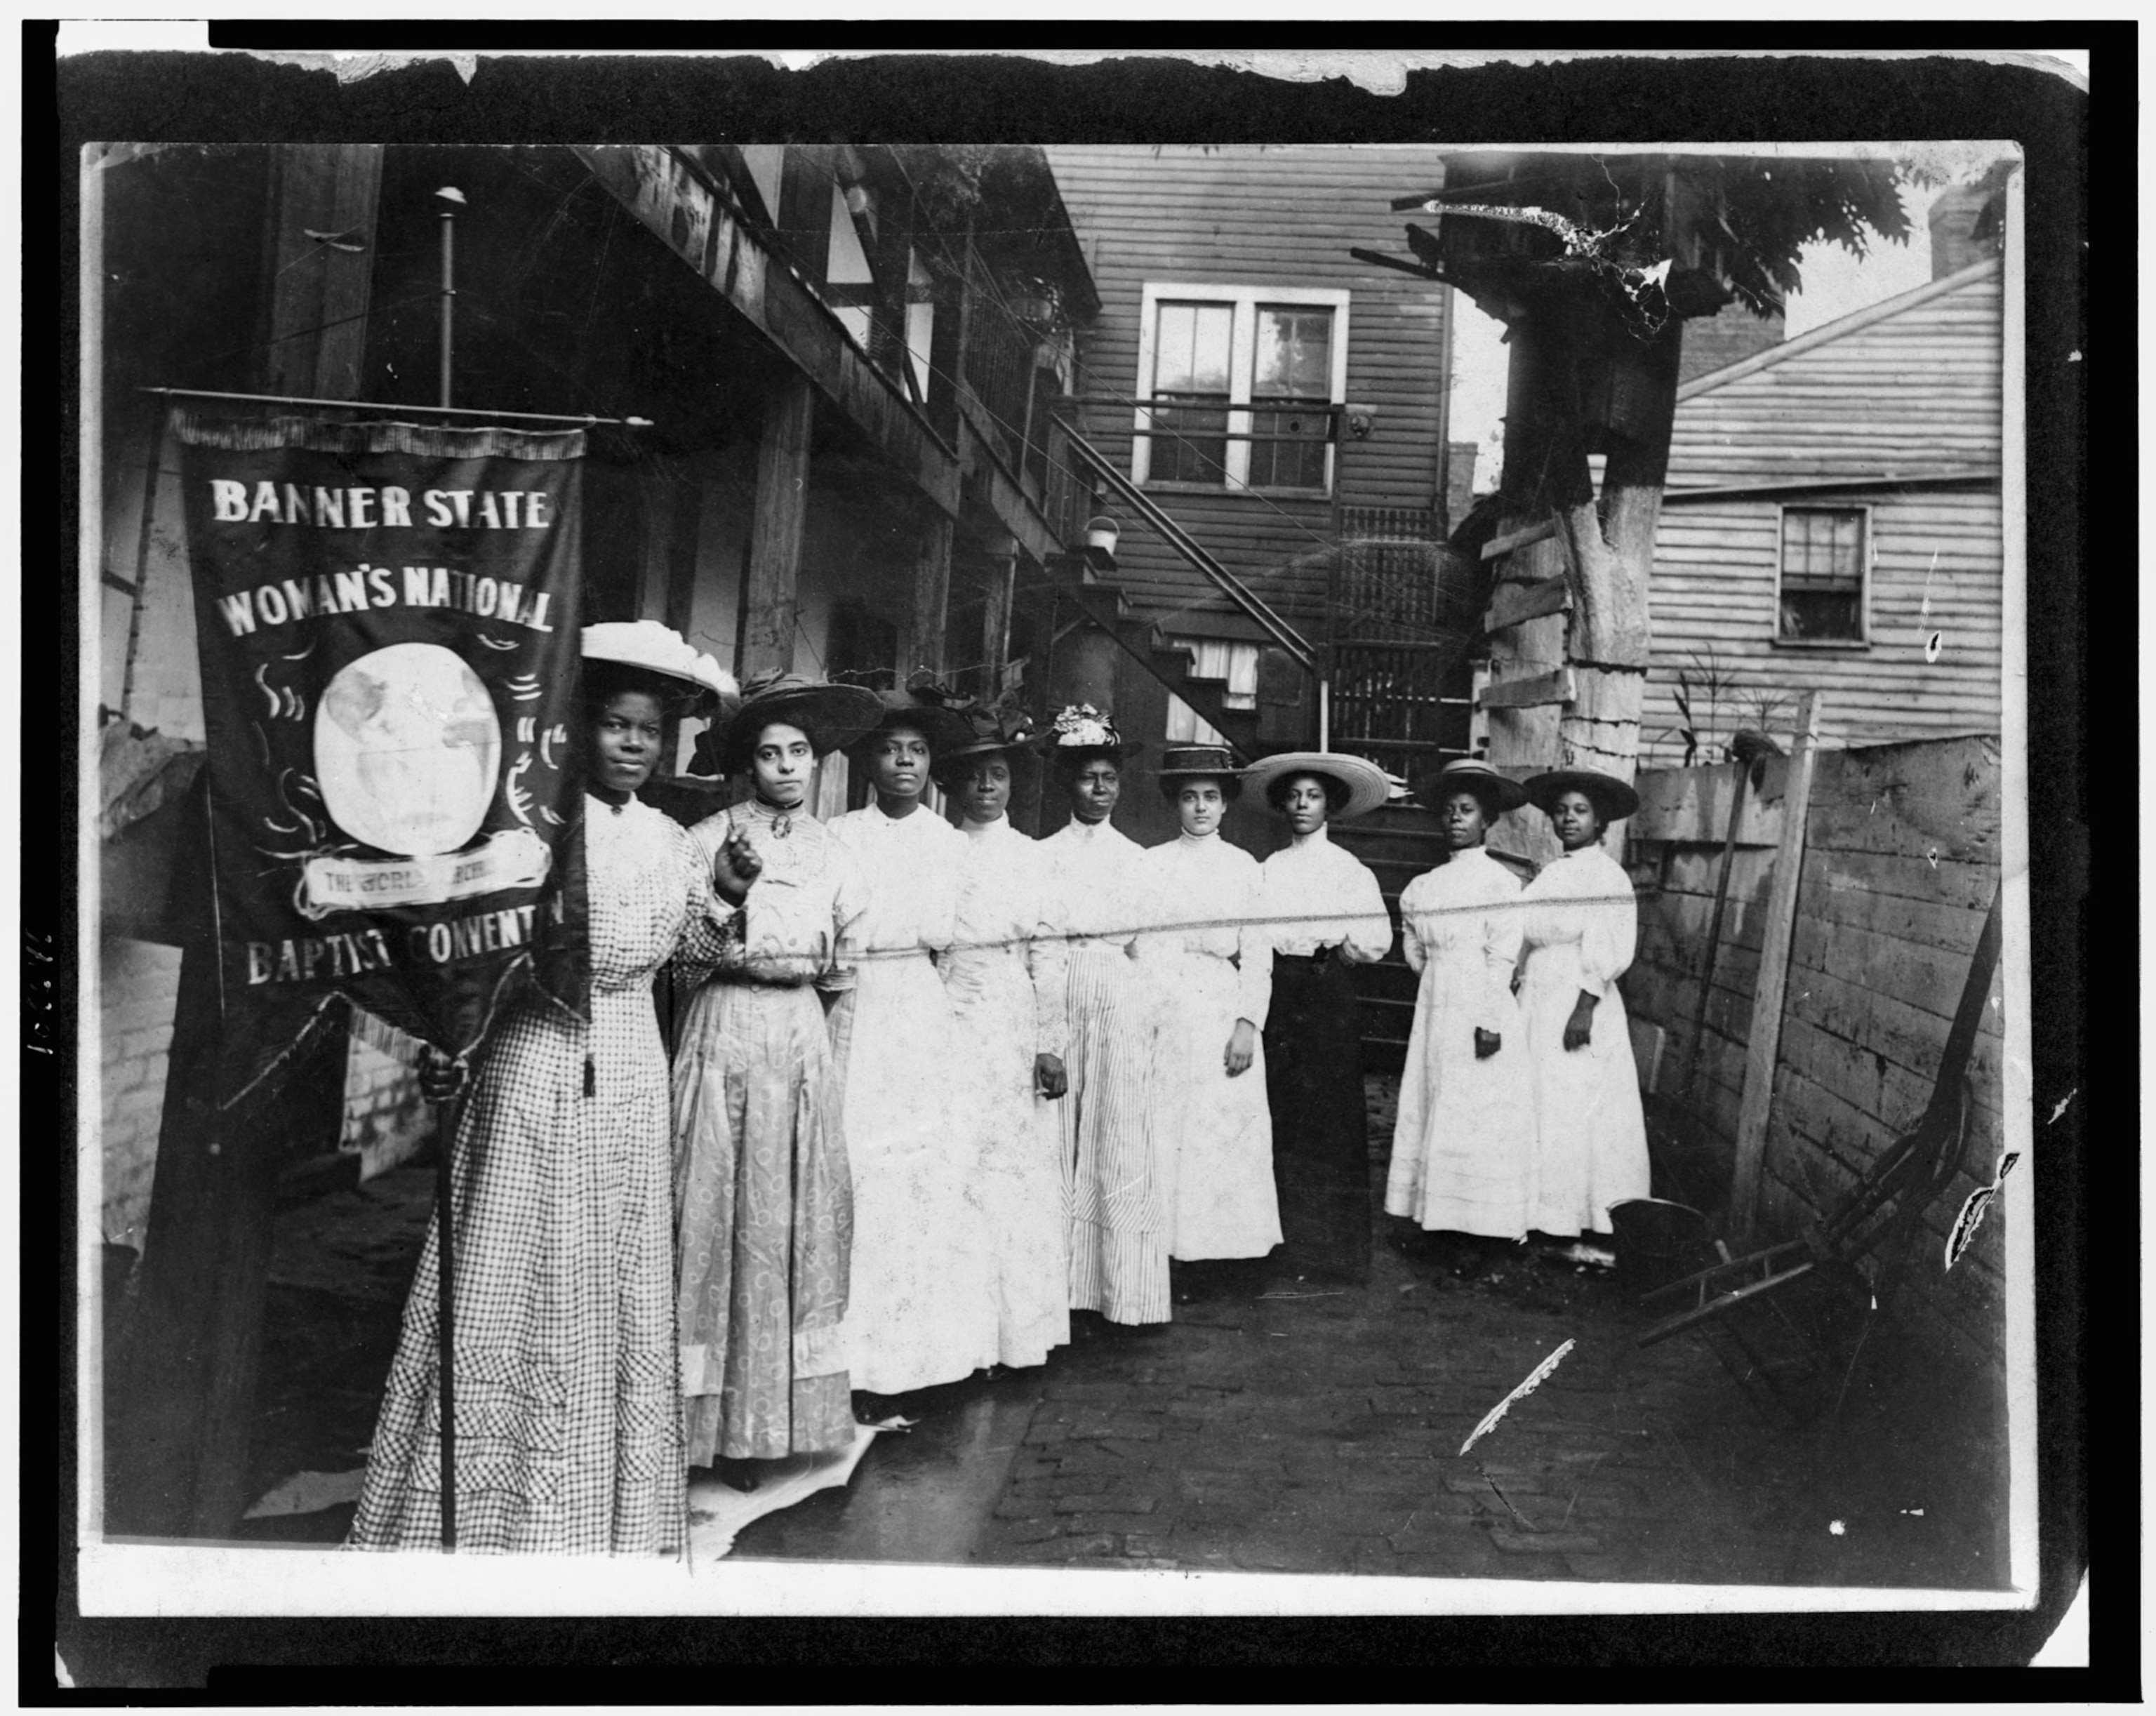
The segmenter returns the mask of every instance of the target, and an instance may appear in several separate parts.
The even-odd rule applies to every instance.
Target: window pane
[[[1332,311],[1260,307],[1252,393],[1255,397],[1330,398]]]
[[[1157,306],[1153,394],[1158,403],[1152,414],[1151,480],[1224,485],[1225,478],[1229,354],[1233,321],[1233,306],[1165,301]]]
[[[1195,306],[1163,304],[1159,306],[1153,391],[1193,390],[1189,381],[1194,336]]]
[[[1852,509],[1790,509],[1784,511],[1779,635],[1788,640],[1861,640],[1865,519],[1862,511]]]
[[[1233,306],[1164,302],[1158,306],[1154,390],[1158,393],[1228,393],[1233,314]]]

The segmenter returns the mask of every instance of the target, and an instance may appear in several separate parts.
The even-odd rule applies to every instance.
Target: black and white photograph
[[[505,54],[393,55],[363,77],[326,52],[214,56],[228,83],[351,105],[290,134],[73,136],[80,720],[73,1575],[82,1615],[1540,1615],[2031,1610],[2039,1601],[2037,1201],[2080,1186],[2046,1148],[2057,1030],[2032,1052],[2030,825],[2058,784],[2030,739],[2030,203],[2047,197],[2018,124],[1758,140],[1723,83],[1667,131],[1492,102],[1506,64],[1406,72],[1405,102],[1481,89],[1474,119],[1366,132],[1324,110],[1270,137],[1135,126],[1135,107],[1230,70],[1192,60],[1009,64],[971,108],[963,59],[928,56],[914,101],[849,117],[844,82],[765,57],[645,62],[620,75]],[[205,56],[90,53],[73,87],[105,127],[113,78],[182,89]],[[440,115],[357,134],[386,78]],[[1026,118],[1028,100],[1115,69],[1101,105]],[[1969,58],[2083,92],[2087,72],[2028,54]],[[638,80],[715,104],[623,110]],[[1821,74],[1758,63],[1781,101]]]

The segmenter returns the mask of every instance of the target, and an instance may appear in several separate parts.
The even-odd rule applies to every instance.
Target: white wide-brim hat
[[[1345,804],[1330,814],[1330,819],[1341,820],[1363,815],[1384,805],[1389,798],[1390,784],[1383,769],[1361,757],[1324,752],[1296,751],[1261,758],[1244,769],[1243,777],[1249,787],[1264,794],[1279,780],[1293,775],[1313,774],[1337,782],[1348,795]]]
[[[580,652],[586,661],[604,661],[634,668],[679,683],[724,706],[738,701],[739,690],[735,680],[710,654],[696,650],[676,630],[654,620],[597,623],[582,628]]]

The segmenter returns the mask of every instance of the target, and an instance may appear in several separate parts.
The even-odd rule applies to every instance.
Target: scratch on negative
[[[1568,1338],[1481,1421],[1460,1449],[1460,1456],[1465,1457],[1476,1443],[1504,1417],[1512,1405],[1532,1391],[1552,1374],[1577,1342]]]
[[[1992,1182],[1971,1193],[1962,1206],[1946,1241],[1943,1270],[1950,1271],[1974,1240],[1984,1214],[2002,1188],[2005,1179],[2018,1163],[2020,1153],[2009,1151],[2002,1155]]]

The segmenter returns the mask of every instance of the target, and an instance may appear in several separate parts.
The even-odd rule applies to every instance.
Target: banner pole
[[[437,1186],[440,1242],[438,1247],[438,1325],[439,1335],[441,1538],[444,1552],[454,1553],[457,1536],[455,1486],[454,1200],[451,1158],[454,1143],[452,1102],[442,1102],[434,1107],[438,1135]],[[454,208],[465,200],[458,189],[445,187],[435,193],[441,201],[441,346],[439,359],[439,406],[447,410],[452,404]]]
[[[439,379],[439,406],[444,408],[450,408],[452,401],[454,275],[453,272],[454,227],[455,206],[465,201],[460,191],[446,186],[434,193],[441,201],[441,279]]]
[[[440,1472],[440,1534],[443,1550],[454,1553],[457,1541],[455,1473],[454,1350],[454,1277],[452,1169],[455,1103],[453,1099],[433,1103],[437,1134],[438,1268],[438,1324],[439,1370]]]

